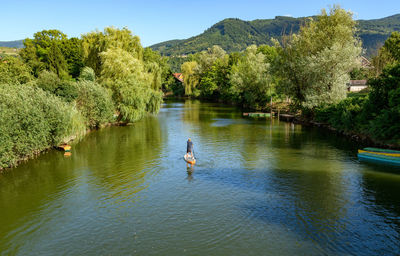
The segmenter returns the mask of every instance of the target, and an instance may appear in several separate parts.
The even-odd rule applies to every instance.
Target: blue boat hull
[[[397,157],[382,157],[378,155],[375,155],[377,156],[371,154],[359,153],[358,156],[359,159],[371,162],[378,163],[395,166],[400,166],[400,158],[397,159]]]

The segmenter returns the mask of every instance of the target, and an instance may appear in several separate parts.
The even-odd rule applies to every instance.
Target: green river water
[[[171,102],[167,101],[157,116],[149,116],[131,126],[106,128],[89,134],[79,142],[73,143],[72,157],[64,157],[63,152],[52,150],[13,169],[0,173],[0,255],[398,255],[400,251],[400,170],[390,167],[366,164],[358,161],[356,153],[360,145],[324,130],[273,120],[256,120],[243,118],[239,110],[229,106],[193,101]],[[182,156],[186,153],[186,139],[192,137],[197,163],[189,173]]]

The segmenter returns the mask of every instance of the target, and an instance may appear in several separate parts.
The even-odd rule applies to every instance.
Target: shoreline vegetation
[[[379,50],[377,56],[373,57],[369,66],[362,66],[362,46],[357,34],[357,27],[351,13],[342,9],[336,5],[328,11],[322,10],[321,14],[305,22],[297,34],[286,36],[280,41],[273,40],[273,45],[250,46],[243,52],[235,52],[228,54],[217,45],[205,51],[187,56],[187,61],[181,65],[185,91],[176,91],[175,95],[183,95],[194,98],[234,103],[245,109],[269,112],[278,105],[281,112],[285,111],[292,114],[299,114],[302,123],[312,123],[364,140],[370,140],[372,144],[396,148],[400,148],[400,75],[400,32],[394,32]],[[347,92],[347,85],[350,80],[363,80],[368,80],[369,87],[367,93],[355,93],[351,96]]]
[[[162,84],[166,82],[170,71],[165,59],[150,49],[141,46],[139,37],[133,35],[129,30],[110,27],[101,32],[97,31],[85,34],[80,38],[69,38],[59,30],[45,30],[35,33],[33,39],[24,40],[25,48],[21,49],[18,56],[8,56],[0,59],[0,169],[14,167],[23,160],[36,156],[41,152],[69,141],[74,138],[79,138],[88,132],[109,124],[127,124],[140,119],[147,113],[158,113],[162,100]]]
[[[8,56],[0,58],[0,170],[9,167],[14,167],[21,161],[35,156],[43,151],[82,136],[88,132],[107,125],[133,123],[148,114],[158,113],[164,95],[170,95],[232,104],[256,111],[277,111],[296,114],[298,122],[327,128],[350,137],[368,140],[375,145],[400,148],[400,71],[400,33],[394,32],[372,60],[370,68],[361,66],[362,47],[352,13],[335,6],[328,11],[324,10],[317,16],[304,22],[297,34],[283,36],[280,41],[272,40],[271,45],[252,45],[242,52],[226,53],[219,45],[188,56],[182,66],[183,84],[174,78],[167,58],[152,50],[141,46],[140,39],[125,28],[121,29],[110,27],[83,35],[79,38],[69,38],[59,30],[45,30],[35,33],[33,38],[24,40],[24,48],[15,56]],[[347,85],[350,79],[368,79],[369,92],[348,98]]]

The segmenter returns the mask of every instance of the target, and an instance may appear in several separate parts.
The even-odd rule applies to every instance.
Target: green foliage
[[[162,95],[159,91],[161,84],[161,69],[156,62],[145,62],[129,52],[121,48],[111,48],[100,54],[102,62],[102,69],[100,75],[100,80],[103,85],[111,89],[113,93],[113,98],[119,114],[118,120],[129,122],[135,121],[143,117],[146,112],[154,113],[159,110],[162,99]]]
[[[352,97],[344,100],[337,104],[323,107],[317,108],[315,112],[315,117],[317,121],[323,122],[327,123],[336,128],[345,131],[349,131],[367,134],[372,138],[389,143],[393,143],[400,144],[400,64],[395,66],[386,68],[379,77],[370,81],[371,89],[368,97]]]
[[[72,102],[76,99],[78,95],[78,91],[75,82],[67,80],[62,80],[54,73],[46,71],[42,71],[39,76],[36,82],[36,85],[43,90],[53,94],[60,97],[64,100],[68,102]]]
[[[194,90],[199,82],[199,78],[197,76],[195,69],[198,65],[199,64],[195,61],[189,61],[191,62],[187,62],[183,63],[181,68],[184,79],[185,91],[185,95],[189,95],[188,96],[192,95]]]
[[[81,71],[81,70],[84,66],[83,59],[83,55],[82,42],[80,39],[76,38],[71,38],[68,40],[63,40],[62,45],[62,52],[65,59],[66,59],[68,71],[70,75],[74,78],[76,78],[80,75]]]
[[[47,148],[68,140],[70,137],[82,134],[85,130],[82,116],[78,112],[73,106],[64,102],[54,95],[49,94],[38,88],[23,85],[3,84],[0,89],[0,167],[15,166],[18,160],[31,156]]]
[[[377,77],[381,74],[386,66],[395,64],[396,62],[400,62],[400,33],[398,32],[393,32],[389,38],[385,42],[384,46],[379,49],[378,52],[377,56],[373,57],[372,60],[372,65],[373,67],[371,71],[371,76],[376,78]]]
[[[396,32],[398,31],[394,32],[393,32],[389,38],[385,41],[384,47],[389,51],[391,55],[396,61],[400,61],[400,32]]]
[[[330,105],[326,105],[322,107],[318,107],[315,111],[315,119],[319,122],[327,123],[336,128],[342,130],[355,132],[359,131],[362,127],[362,114],[364,107],[364,105],[367,99],[366,97],[352,97],[346,99],[342,101],[337,104]]]
[[[83,53],[85,65],[92,68],[97,76],[99,76],[103,68],[102,69],[101,53],[105,52],[112,48],[117,48],[125,51],[132,55],[135,59],[142,60],[143,56],[143,49],[140,43],[140,38],[137,36],[133,36],[131,31],[126,28],[119,29],[112,27],[106,27],[103,32],[95,31],[96,32],[91,32],[82,36]]]
[[[98,128],[103,124],[108,122],[112,120],[113,115],[114,107],[111,94],[108,90],[102,87],[98,84],[92,81],[88,80],[83,80],[77,83],[78,92],[78,96],[76,102],[77,108],[85,119],[86,121],[86,126],[90,128]]]
[[[0,84],[22,84],[27,83],[33,80],[33,76],[31,74],[31,69],[19,58],[9,56],[11,57],[6,57],[0,60]]]
[[[211,100],[221,100],[227,102],[234,102],[240,105],[255,109],[261,108],[265,108],[267,102],[275,91],[275,80],[270,72],[270,66],[277,56],[277,52],[274,47],[264,46],[258,48],[254,46],[249,47],[244,53],[239,53],[235,52],[228,55],[220,47],[216,46],[202,52],[189,57],[192,61],[185,62],[181,67],[184,80],[185,90],[185,94],[189,96],[193,96]]]
[[[185,95],[185,88],[182,83],[173,78],[173,82],[169,85],[169,87],[172,92],[174,96],[176,96],[180,97]]]
[[[353,80],[361,80],[368,79],[369,74],[369,70],[361,67],[357,68],[354,68],[350,73],[350,79]]]
[[[277,72],[281,77],[280,83],[283,90],[288,95],[300,106],[307,108],[313,108],[322,104],[334,104],[345,98],[346,94],[346,84],[349,79],[348,71],[357,67],[357,60],[361,52],[360,44],[355,35],[356,30],[355,23],[352,18],[352,14],[338,7],[333,7],[328,15],[324,9],[319,17],[318,16],[316,21],[310,19],[305,26],[301,27],[299,35],[294,35],[288,39],[282,46],[278,48],[279,54],[279,58],[277,64]]]
[[[383,70],[386,66],[394,63],[395,61],[391,54],[386,47],[381,47],[378,51],[378,53],[376,57],[375,55],[372,59],[371,63],[373,67],[370,72],[370,76],[375,78],[379,76],[383,71]]]
[[[66,78],[69,76],[76,77],[78,76],[83,65],[81,40],[74,38],[68,39],[65,34],[58,30],[44,30],[34,34],[34,39],[27,38],[24,42],[25,48],[21,49],[20,55],[24,60],[32,69],[35,76],[38,76],[43,69],[57,74],[61,78]]]
[[[93,69],[89,67],[84,67],[81,72],[80,77],[79,75],[79,80],[84,81],[90,81],[94,82],[96,79],[95,73]]]
[[[81,133],[87,128],[98,128],[103,124],[112,120],[115,109],[119,114],[117,121],[131,122],[139,119],[148,113],[158,113],[162,100],[161,88],[168,88],[172,80],[170,79],[171,71],[166,59],[150,49],[143,50],[139,38],[126,29],[105,28],[104,32],[93,32],[83,36],[82,40],[75,38],[68,39],[66,35],[57,30],[44,30],[35,34],[33,39],[24,40],[25,48],[20,51],[25,64],[18,58],[6,58],[0,62],[0,142],[0,168],[14,165],[21,159],[32,155]],[[35,80],[30,74],[31,70],[39,78]],[[96,83],[96,74],[100,84]],[[78,82],[71,78],[78,78]]]
[[[154,113],[158,112],[161,104],[162,98],[161,92],[157,92],[153,90],[149,89],[148,85],[137,79],[133,76],[124,79],[120,79],[116,80],[112,85],[113,93],[113,98],[116,104],[116,107],[119,112],[119,120],[124,121],[131,122],[136,121],[142,118],[147,112]]]
[[[270,65],[267,61],[265,56],[261,51],[257,53],[257,46],[251,46],[246,49],[244,56],[239,60],[237,65],[233,69],[230,78],[230,82],[232,85],[232,90],[242,105],[256,109],[264,109],[269,98],[272,97],[272,78],[269,71]]]
[[[182,57],[172,56],[168,56],[167,59],[168,64],[170,67],[172,72],[175,73],[181,73],[181,66],[184,62],[188,61],[188,60],[187,56]]]
[[[203,33],[185,40],[176,40],[164,42],[150,46],[155,50],[159,51],[163,56],[170,56],[174,58],[203,51],[215,45],[220,46],[229,53],[237,51],[242,51],[252,44],[260,45],[265,44],[271,44],[271,39],[274,38],[281,42],[283,41],[286,35],[299,33],[300,27],[309,18],[297,18],[277,16],[273,19],[260,19],[252,21],[245,21],[238,19],[226,19],[217,23]],[[393,31],[400,31],[399,14],[381,19],[367,20],[361,20],[357,21],[357,26],[358,30],[357,34],[360,38],[366,51],[366,56],[371,56],[376,55],[378,48],[382,46],[385,41]],[[178,68],[181,64],[174,66],[172,61],[171,65],[174,72],[179,72]]]

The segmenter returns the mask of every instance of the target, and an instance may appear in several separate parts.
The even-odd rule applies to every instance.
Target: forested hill
[[[4,47],[17,48],[22,48],[24,47],[23,42],[23,40],[17,40],[15,41],[0,41],[0,47]]]
[[[307,18],[295,18],[282,16],[278,16],[273,19],[264,19],[249,21],[245,21],[238,19],[226,19],[217,23],[203,33],[185,40],[173,40],[164,42],[150,46],[154,50],[158,50],[163,55],[171,56],[184,55],[201,51],[206,49],[214,45],[218,45],[228,52],[239,51],[243,50],[248,46],[254,44],[270,44],[272,38],[280,39],[283,34],[297,33],[300,26]],[[366,50],[365,54],[368,56],[375,54],[377,49],[380,47],[393,31],[400,31],[400,13],[386,18],[370,20],[358,20],[359,35],[363,42],[363,46]]]

